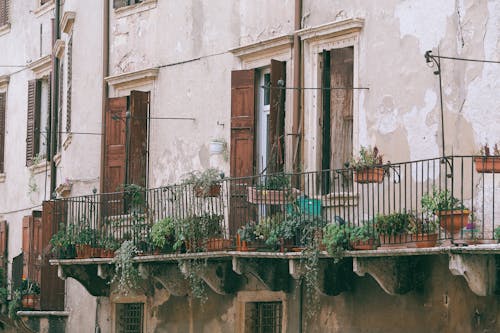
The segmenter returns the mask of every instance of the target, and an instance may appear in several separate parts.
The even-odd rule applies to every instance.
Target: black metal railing
[[[128,191],[58,199],[55,206],[57,222],[66,225],[67,232],[77,237],[90,239],[93,244],[105,239],[112,239],[120,242],[130,238],[143,252],[152,251],[150,233],[152,225],[163,218],[170,217],[177,220],[199,218],[202,222],[215,221],[219,224],[219,238],[235,239],[239,229],[244,227],[259,238],[267,239],[271,236],[281,240],[289,238],[293,246],[302,247],[306,236],[310,236],[328,224],[344,225],[350,228],[365,226],[375,238],[383,243],[401,243],[426,241],[429,234],[440,240],[449,240],[455,243],[470,243],[491,241],[495,240],[495,229],[500,226],[500,177],[492,168],[500,168],[500,159],[493,159],[493,165],[478,171],[486,161],[485,157],[463,156],[445,157],[381,165],[364,171],[351,168],[287,174],[262,175],[242,178],[225,178],[216,183],[213,189],[203,191],[190,184],[173,185],[153,189]],[[391,229],[393,221],[404,225],[403,230]],[[445,213],[443,208],[453,208],[456,218],[453,222],[451,212]],[[324,185],[324,179],[328,181],[328,189]]]

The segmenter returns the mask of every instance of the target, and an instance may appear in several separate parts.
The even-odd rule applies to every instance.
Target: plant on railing
[[[423,247],[432,247],[436,244],[438,237],[439,226],[435,219],[431,219],[427,218],[421,219],[414,215],[411,216],[408,228],[408,233],[414,243],[411,243],[412,247],[422,248]]]
[[[138,250],[131,241],[124,241],[116,252],[113,262],[115,266],[114,275],[110,283],[117,283],[116,290],[125,295],[126,295],[131,291],[137,288],[141,280],[138,270],[133,261],[133,259]]]
[[[355,170],[354,175],[354,180],[359,183],[379,183],[383,181],[385,171],[383,167],[383,158],[376,146],[372,149],[369,145],[368,147],[360,146],[359,156],[353,157],[350,162],[350,166]]]
[[[224,172],[214,168],[210,168],[202,172],[196,171],[190,172],[183,180],[183,184],[189,184],[193,186],[194,193],[198,197],[215,197],[219,196],[221,188],[220,182],[224,176]]]
[[[124,197],[126,205],[126,210],[131,213],[139,214],[144,212],[146,204],[146,189],[140,185],[134,184],[124,184],[120,186],[124,193]]]
[[[51,251],[57,258],[64,259],[70,259],[75,258],[76,254],[75,243],[76,245],[74,226],[73,224],[68,225],[67,227],[63,224],[61,224],[57,233],[52,236],[50,243],[52,247]]]
[[[300,192],[299,190],[290,187],[290,175],[283,173],[278,173],[265,176],[262,177],[260,182],[254,186],[249,186],[247,189],[247,201],[254,204],[281,205],[294,201]]]
[[[344,251],[348,249],[350,245],[349,243],[350,237],[351,228],[345,224],[332,223],[325,226],[323,230],[323,237],[322,241],[326,248],[329,254],[334,257],[335,262],[338,262],[342,258]]]
[[[496,173],[500,172],[500,150],[498,144],[495,144],[493,148],[493,152],[492,154],[490,148],[487,143],[481,147],[480,152],[481,157],[475,157],[474,160],[477,172],[482,173]]]
[[[110,258],[114,256],[115,251],[119,248],[120,248],[120,242],[114,237],[110,235],[102,237],[101,237],[99,245],[101,249],[101,257]]]
[[[94,255],[93,252],[93,246],[97,244],[98,240],[98,236],[97,231],[89,226],[84,226],[80,230],[76,230],[75,243],[77,258],[88,258]]]
[[[421,202],[422,208],[429,218],[431,218],[433,214],[439,217],[440,226],[444,228],[451,233],[456,233],[460,231],[462,227],[467,224],[469,217],[469,211],[460,200],[454,197],[451,192],[446,189],[444,190],[440,190],[433,188],[432,194],[427,193],[422,196]]]
[[[361,225],[355,226],[350,227],[350,233],[349,238],[351,247],[356,250],[369,250],[374,248],[376,243],[378,236],[376,229],[372,220],[364,221]]]
[[[281,190],[289,187],[290,181],[290,176],[285,174],[286,173],[275,173],[277,174],[273,174],[263,177],[264,181],[260,184],[256,186],[258,188],[256,189],[267,190]]]
[[[202,275],[202,270],[206,267],[207,261],[203,259],[193,259],[191,260],[179,260],[178,265],[180,270],[188,282],[191,290],[191,296],[200,300],[202,306],[208,299],[208,297],[205,283],[201,277]]]
[[[173,248],[175,241],[175,223],[173,219],[169,217],[160,220],[153,225],[151,229],[151,239],[154,246],[159,249],[163,252],[171,252]]]
[[[386,215],[382,215],[378,214],[375,218],[375,224],[376,230],[379,235],[380,240],[380,244],[382,247],[391,246],[388,244],[399,244],[407,242],[407,234],[411,219],[415,217],[410,213],[404,212],[396,212]]]
[[[223,231],[222,224],[223,216],[214,214],[206,213],[200,216],[191,216],[184,218],[177,218],[173,220],[176,240],[173,246],[173,250],[178,250],[184,245],[188,252],[195,252],[201,250],[218,250],[211,247],[216,246],[228,246],[227,241],[216,242],[215,240],[223,240]]]

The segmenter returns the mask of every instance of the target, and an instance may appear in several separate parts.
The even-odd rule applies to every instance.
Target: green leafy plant
[[[284,173],[275,173],[277,174],[273,174],[265,176],[263,182],[255,187],[258,189],[263,190],[280,190],[288,188],[290,184],[290,176]]]
[[[209,194],[211,190],[212,185],[217,184],[223,177],[223,172],[214,168],[210,168],[202,172],[198,171],[189,172],[183,180],[183,184],[192,184],[195,190],[201,192],[205,196]]]
[[[188,282],[191,290],[191,296],[200,300],[201,304],[204,304],[208,299],[205,283],[201,277],[203,268],[204,269],[207,263],[206,260],[198,259],[191,260],[179,260],[178,265],[180,270]]]
[[[489,146],[487,143],[482,146],[481,147],[480,151],[480,155],[485,156],[500,156],[500,150],[498,146],[498,144],[495,144],[493,148],[493,154],[491,154],[491,151]]]
[[[151,239],[154,246],[158,248],[166,250],[168,246],[168,248],[172,248],[173,244],[175,240],[175,226],[174,221],[171,217],[167,217],[161,220],[160,220],[153,225],[151,229]]]
[[[401,213],[397,212],[392,214],[384,215],[377,215],[375,219],[375,224],[377,233],[385,235],[398,235],[404,233],[408,231],[408,227],[412,218],[414,218],[412,214],[404,212]]]
[[[115,267],[114,275],[110,283],[117,283],[116,289],[123,294],[126,295],[132,290],[137,288],[141,280],[138,269],[134,264],[133,259],[138,250],[133,244],[132,241],[124,241],[121,246],[117,251],[115,256],[113,260]]]
[[[370,239],[374,239],[378,237],[376,229],[374,225],[373,221],[369,220],[371,221],[366,221],[360,225],[358,226],[352,226],[350,229],[350,233],[349,238],[351,242],[366,242],[370,240]]]
[[[97,233],[95,229],[93,229],[89,226],[85,226],[78,230],[77,229],[76,235],[74,241],[76,245],[91,245],[96,244],[97,238]]]
[[[223,216],[214,214],[207,214],[209,213],[198,216],[190,216],[183,218],[173,219],[174,231],[176,239],[173,246],[174,250],[178,250],[187,242],[191,244],[191,251],[195,251],[203,247],[203,240],[210,238],[215,238],[222,237],[223,234],[222,223]]]
[[[352,158],[350,162],[350,166],[357,170],[369,168],[377,166],[382,166],[383,162],[383,156],[379,152],[378,148],[376,146],[372,149],[369,145],[368,147],[360,146],[359,156]]]
[[[500,240],[500,225],[498,228],[497,226],[494,230],[494,239],[499,240]]]
[[[58,232],[54,234],[51,238],[50,243],[52,247],[51,252],[55,254],[59,258],[75,258],[75,246],[76,242],[74,234],[74,226],[75,225],[71,224],[66,227],[65,225],[61,225]]]
[[[20,290],[15,290],[13,293],[12,299],[9,303],[8,308],[8,313],[9,317],[13,319],[17,319],[18,317],[16,313],[21,307],[21,301],[22,297],[21,292]]]
[[[329,254],[335,258],[335,261],[338,261],[342,256],[344,251],[349,248],[349,244],[351,228],[345,224],[340,225],[335,223],[324,226],[323,232],[323,237],[322,241],[326,248]]]
[[[423,220],[413,215],[410,219],[408,228],[408,232],[411,234],[435,234],[438,230],[439,226],[436,220],[432,219],[423,219]]]
[[[253,221],[251,221],[246,224],[245,225],[240,227],[237,232],[240,237],[241,241],[255,241],[257,236],[256,231],[257,224]]]
[[[109,236],[105,236],[100,239],[100,247],[104,248],[106,250],[116,251],[119,247],[120,249],[120,242],[114,237],[110,235]]]
[[[439,190],[434,187],[432,193],[432,194],[427,193],[422,196],[421,201],[421,205],[424,212],[429,216],[431,216],[437,212],[447,210],[461,210],[465,209],[463,203],[458,199],[453,196],[450,191],[446,190]]]

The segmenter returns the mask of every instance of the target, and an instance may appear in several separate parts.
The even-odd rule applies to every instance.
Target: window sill
[[[55,1],[53,0],[50,1],[42,5],[37,7],[33,12],[36,17],[42,16],[44,14],[54,9],[55,7]]]
[[[4,173],[0,173],[0,183],[4,183],[6,178],[6,174]]]
[[[114,10],[116,20],[125,17],[142,12],[156,8],[157,4],[157,0],[144,0],[143,2],[131,5],[118,8]]]
[[[9,23],[2,25],[0,28],[0,36],[1,36],[5,35],[9,33],[11,29],[11,27],[10,23]]]
[[[63,146],[64,150],[67,150],[72,141],[72,137],[73,137],[72,133],[69,133],[64,141]]]
[[[49,162],[45,160],[35,165],[28,167],[29,171],[33,173],[34,175],[44,173],[49,170]]]

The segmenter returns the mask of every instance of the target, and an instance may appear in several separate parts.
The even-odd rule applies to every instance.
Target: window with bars
[[[143,315],[144,303],[117,303],[116,306],[116,333],[143,333]]]
[[[245,333],[282,333],[282,302],[252,302],[250,303],[246,303],[245,310]]]

